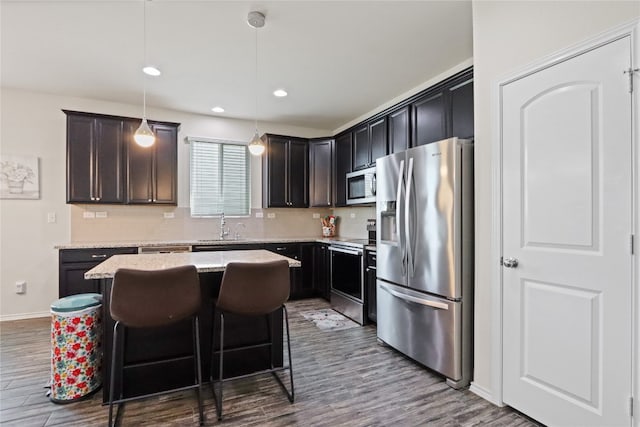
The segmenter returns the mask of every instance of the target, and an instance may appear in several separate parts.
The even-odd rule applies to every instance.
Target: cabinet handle
[[[94,200],[98,201],[101,200],[101,199],[102,198],[98,197]]]
[[[152,199],[148,199],[148,202],[152,202]]]
[[[286,247],[277,247],[276,249],[277,251],[281,251],[286,250]]]
[[[93,254],[92,253],[91,258],[105,258],[108,256],[105,254]]]

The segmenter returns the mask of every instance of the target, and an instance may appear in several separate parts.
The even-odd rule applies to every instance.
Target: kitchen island
[[[199,313],[203,380],[209,379],[213,315],[213,308],[218,295],[223,272],[228,262],[265,262],[283,259],[288,261],[290,267],[301,267],[300,261],[288,258],[266,250],[243,250],[237,251],[115,255],[85,273],[85,279],[101,279],[100,290],[103,296],[103,402],[108,401],[112,343],[114,322],[109,313],[111,285],[115,272],[120,268],[155,270],[193,264],[198,270],[202,295],[202,306]],[[125,398],[187,385],[193,382],[193,363],[190,355],[192,350],[190,321],[188,319],[167,327],[148,329],[127,328],[126,334],[119,335],[128,342],[124,358],[126,363],[133,366],[124,370],[122,379],[116,378],[115,388],[116,396],[122,391]],[[271,320],[225,315],[226,332],[225,337],[225,349],[272,341],[271,355],[275,366],[282,366],[283,357],[282,336],[282,313],[271,315]],[[231,351],[225,358],[225,377],[243,374],[269,367],[269,349],[264,347],[250,350]],[[218,342],[217,334],[214,342]]]

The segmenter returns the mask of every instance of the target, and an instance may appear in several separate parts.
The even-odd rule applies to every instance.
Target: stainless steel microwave
[[[374,167],[369,168],[352,172],[346,174],[346,195],[348,205],[359,204],[375,204],[376,200],[376,168]]]

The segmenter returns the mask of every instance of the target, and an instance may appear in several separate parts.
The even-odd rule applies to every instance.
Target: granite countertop
[[[156,270],[194,264],[199,272],[217,272],[224,271],[226,266],[230,262],[266,262],[284,259],[288,261],[290,267],[300,267],[302,262],[265,250],[235,250],[233,251],[198,252],[175,253],[115,255],[85,273],[84,279],[102,279],[113,278],[116,270],[120,268],[126,268],[144,270]]]
[[[178,239],[174,240],[156,241],[123,241],[101,242],[80,242],[55,245],[55,250],[68,249],[85,249],[133,247],[146,247],[150,248],[154,247],[177,246],[215,246],[251,244],[284,243],[324,243],[328,244],[337,243],[363,248],[365,247],[364,239],[341,237],[326,238],[308,237],[289,237],[285,238],[244,238],[236,240],[220,240],[216,239],[208,240],[182,240]]]

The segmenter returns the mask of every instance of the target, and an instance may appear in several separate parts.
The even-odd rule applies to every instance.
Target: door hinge
[[[635,249],[634,246],[634,237],[633,233],[630,237],[630,244],[631,254],[633,255],[635,251],[633,250]]]
[[[628,74],[629,76],[629,92],[632,93],[634,88],[633,84],[633,80],[634,74],[640,72],[640,68],[636,68],[634,69],[630,67],[627,70],[623,71],[623,74]]]
[[[499,265],[502,266],[504,265],[503,261],[504,261],[502,256],[501,256],[499,261]]]
[[[630,416],[633,417],[634,415],[634,399],[632,395],[629,400]]]

